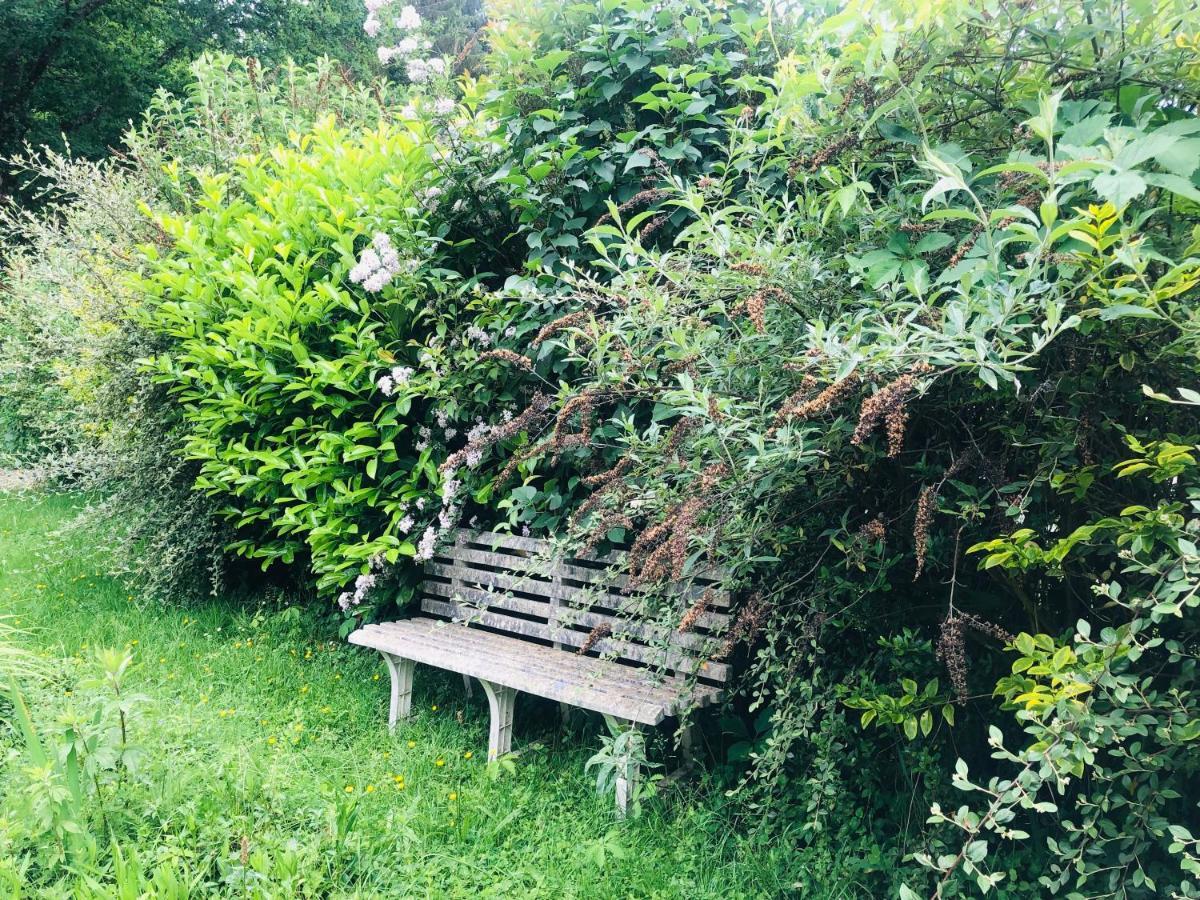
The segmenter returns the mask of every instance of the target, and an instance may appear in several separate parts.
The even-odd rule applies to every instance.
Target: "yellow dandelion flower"
[[[353,793],[355,789],[353,785],[347,785],[344,790],[346,794],[347,793]]]
[[[440,767],[444,767],[445,763],[445,759],[439,758],[435,762],[435,766]]]
[[[277,739],[274,735],[267,737],[267,744],[273,746],[277,744]]]
[[[471,751],[466,751],[464,754],[463,758],[467,760],[471,759],[473,756],[473,752]]]
[[[450,802],[456,802],[458,798],[457,792],[449,792],[448,798]]]
[[[438,707],[435,703],[433,706],[432,704],[431,710],[435,712],[438,710]]]
[[[379,673],[375,673],[372,679],[376,681],[380,680],[380,676],[381,677]]]
[[[374,785],[370,784],[366,786],[365,791],[368,793],[374,792],[375,788]]]
[[[410,739],[407,743],[407,747],[410,749],[414,749],[417,746],[415,741],[411,740]]]

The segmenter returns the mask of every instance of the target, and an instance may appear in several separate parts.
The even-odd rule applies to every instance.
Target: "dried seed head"
[[[530,344],[530,348],[535,348],[552,336],[566,329],[582,325],[590,321],[590,313],[585,311],[578,311],[563,316],[549,323],[541,328]]]
[[[477,361],[482,362],[492,360],[507,362],[527,371],[532,371],[533,365],[531,361],[526,357],[508,349],[498,348],[480,354]]]
[[[859,536],[871,543],[884,542],[886,539],[886,527],[881,517],[877,516],[863,524],[858,531]]]
[[[918,580],[924,569],[927,555],[929,531],[937,508],[937,490],[931,486],[926,486],[921,491],[918,500],[913,532],[916,562],[916,568],[913,580]]]
[[[712,589],[709,587],[685,614],[677,626],[677,633],[686,633],[692,631],[707,609],[711,595]]]
[[[594,627],[587,636],[577,652],[580,655],[584,655],[593,649],[597,643],[612,634],[612,625],[606,622],[603,622]]]
[[[816,385],[816,380],[811,376],[805,376],[799,389],[785,400],[771,428],[772,434],[788,419],[802,420],[823,414],[843,402],[860,383],[858,376],[853,373],[846,378],[827,387],[812,399],[807,399]]]

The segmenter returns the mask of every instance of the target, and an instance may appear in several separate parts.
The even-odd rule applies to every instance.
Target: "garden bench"
[[[612,570],[619,554],[552,558],[551,542],[506,534],[462,531],[427,564],[420,590],[420,616],[364,626],[350,635],[349,642],[380,651],[391,673],[389,728],[410,714],[414,664],[419,662],[458,673],[481,681],[489,702],[491,717],[488,760],[510,753],[515,696],[520,691],[559,701],[565,714],[571,706],[599,712],[615,729],[655,725],[717,700],[730,671],[727,664],[713,659],[729,626],[729,594],[710,578],[698,577],[672,589],[694,603],[703,595],[706,609],[685,633],[659,623],[650,616],[654,597],[628,588],[628,578]],[[636,767],[618,768],[617,805],[624,812],[636,779]],[[691,745],[690,727],[682,733],[681,750],[687,758]]]

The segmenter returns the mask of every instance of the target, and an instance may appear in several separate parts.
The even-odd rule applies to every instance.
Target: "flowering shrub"
[[[1045,889],[1111,897],[1196,894],[1193,788],[1195,600],[1196,295],[1200,287],[1200,131],[1194,42],[1163,7],[1133,18],[1103,4],[978,10],[976,3],[896,0],[780,22],[748,7],[626,2],[537,12],[485,31],[487,72],[460,76],[416,9],[373,0],[366,20],[405,96],[381,126],[346,128],[326,122],[230,165],[223,150],[174,168],[156,219],[166,238],[140,258],[155,377],[182,405],[183,446],[197,480],[237,530],[236,549],[266,565],[312,564],[323,592],[353,618],[400,599],[448,531],[462,522],[566,536],[575,547],[627,546],[630,583],[651,590],[717,564],[741,599],[717,655],[740,663],[740,694],[728,704],[729,775],[745,810],[768,814],[829,854],[875,828],[890,860],[915,859],[906,888],[948,897],[974,886],[1024,897]],[[657,604],[662,624],[686,633],[708,610],[705,598]],[[860,877],[880,888],[895,866],[882,863]]]

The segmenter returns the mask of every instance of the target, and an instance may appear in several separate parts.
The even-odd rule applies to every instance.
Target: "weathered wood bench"
[[[459,531],[453,544],[441,550],[426,566],[418,617],[365,626],[349,635],[349,642],[380,651],[391,673],[389,728],[410,714],[414,664],[419,662],[462,674],[469,690],[471,677],[481,681],[490,705],[489,761],[511,752],[514,699],[519,691],[558,701],[564,706],[600,712],[614,729],[655,725],[717,699],[730,671],[726,663],[712,660],[729,625],[729,595],[711,579],[698,577],[675,591],[694,603],[703,596],[706,609],[685,633],[654,621],[651,594],[629,590],[627,578],[614,572],[618,555],[554,558],[549,541],[496,533]],[[634,788],[636,771],[618,770],[616,803],[623,812]],[[685,729],[680,745],[685,756],[690,751],[690,732]]]

